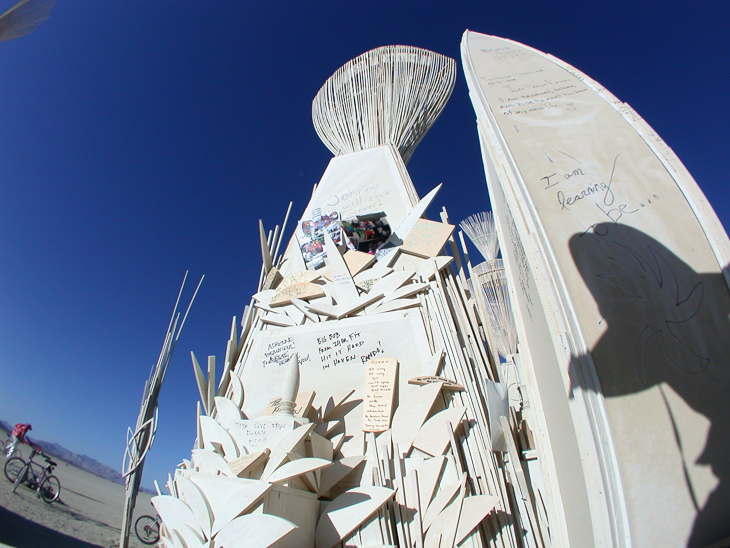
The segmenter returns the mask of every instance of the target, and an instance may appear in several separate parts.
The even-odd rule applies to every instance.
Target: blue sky
[[[143,484],[161,480],[189,453],[195,434],[195,403],[198,398],[189,353],[194,350],[201,364],[211,354],[222,364],[232,316],[240,316],[256,286],[261,262],[256,227],[260,217],[268,229],[281,222],[290,199],[297,218],[331,156],[311,127],[311,101],[325,79],[347,60],[379,45],[404,44],[428,48],[459,60],[458,80],[450,103],[412,158],[409,170],[420,195],[444,182],[437,206],[445,205],[454,223],[489,206],[473,115],[460,65],[459,46],[464,29],[510,38],[552,54],[577,67],[634,107],[672,148],[694,176],[726,227],[730,227],[730,198],[725,182],[730,171],[728,90],[730,83],[730,3],[725,1],[685,2],[612,2],[610,10],[602,3],[556,2],[344,2],[124,1],[59,0],[49,20],[28,36],[0,44],[0,419],[33,422],[35,435],[120,469],[126,428],[135,422],[144,381],[157,358],[184,271],[191,271],[187,298],[202,274],[207,275],[178,344],[162,391],[158,437],[147,462]],[[1,0],[3,12],[12,2]]]

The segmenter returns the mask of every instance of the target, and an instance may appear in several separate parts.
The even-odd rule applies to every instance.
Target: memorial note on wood
[[[378,358],[370,360],[366,363],[364,397],[364,406],[362,428],[363,432],[382,432],[389,428],[392,415],[397,373],[398,360],[394,358]]]
[[[374,316],[351,317],[338,321],[291,327],[256,334],[257,339],[240,372],[243,383],[257,388],[247,393],[243,411],[252,418],[262,415],[271,400],[278,397],[286,362],[293,352],[298,353],[300,368],[300,391],[316,390],[317,394],[313,405],[317,407],[326,403],[327,395],[354,389],[353,402],[364,399],[366,363],[375,358],[398,356],[400,373],[407,379],[424,374],[423,365],[428,363],[431,353],[421,317],[417,310],[391,312]],[[348,432],[361,431],[363,405],[359,405],[347,414]],[[396,386],[397,397],[401,400],[415,388],[404,381]]]

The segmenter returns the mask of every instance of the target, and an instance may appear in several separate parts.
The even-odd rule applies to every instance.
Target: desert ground
[[[124,499],[124,487],[85,472],[58,459],[53,459],[59,464],[54,473],[61,482],[60,499],[50,505],[35,497],[35,492],[24,486],[12,493],[12,485],[0,471],[0,546],[9,546],[15,548],[37,548],[42,547],[69,548],[114,547],[119,545],[120,532]],[[137,500],[134,519],[143,514],[157,515],[150,502],[151,495],[141,492]],[[145,546],[131,532],[130,546],[138,548]],[[28,456],[29,450],[27,446],[22,446],[23,459]],[[0,466],[4,467],[6,459],[0,455]]]

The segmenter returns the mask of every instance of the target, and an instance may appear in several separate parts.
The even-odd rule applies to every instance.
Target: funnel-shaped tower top
[[[456,73],[455,60],[427,50],[409,46],[385,46],[364,53],[339,68],[324,84],[313,100],[313,121],[316,132],[328,148],[337,156],[389,143],[395,146],[407,164],[415,148],[441,113],[453,90]]]

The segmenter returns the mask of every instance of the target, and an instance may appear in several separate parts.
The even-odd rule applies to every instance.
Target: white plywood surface
[[[585,544],[593,534],[617,544],[632,542],[639,546],[690,542],[709,543],[726,532],[720,509],[730,504],[730,473],[718,448],[730,445],[730,429],[724,426],[730,413],[730,402],[723,387],[730,387],[730,296],[720,268],[727,262],[728,239],[698,187],[670,149],[633,110],[575,68],[515,42],[467,32],[463,48],[487,159],[491,199],[499,218],[500,241],[507,246],[511,282],[516,289],[524,329],[521,343],[532,347],[537,377],[538,361],[554,356],[560,385],[542,387],[545,410],[556,426],[569,409],[583,453],[583,466],[599,466],[604,487],[613,491],[611,497],[589,498],[594,530],[587,529],[576,513],[567,527]],[[689,526],[684,518],[665,523],[667,514],[695,516]],[[549,271],[557,285],[534,275],[535,270]],[[553,449],[566,433],[553,428]],[[622,516],[621,502],[626,502],[629,525]],[[663,496],[657,499],[657,485],[661,485]],[[594,437],[593,450],[584,444]],[[616,506],[600,508],[608,500]]]
[[[256,386],[256,392],[248,391],[243,411],[250,417],[255,417],[262,413],[269,401],[276,397],[283,378],[283,365],[292,353],[298,352],[300,368],[300,391],[316,390],[314,406],[324,405],[329,395],[354,389],[353,400],[362,400],[364,394],[366,362],[375,357],[393,357],[399,360],[399,377],[407,379],[421,374],[430,357],[426,335],[419,314],[411,311],[399,311],[372,317],[347,318],[336,323],[326,322],[260,333],[259,338],[244,367],[241,375],[245,386]],[[361,431],[362,404],[346,414],[347,433]],[[397,394],[401,401],[414,388],[405,382],[398,383]]]
[[[314,209],[319,208],[323,211],[339,211],[342,219],[347,219],[355,216],[382,211],[387,212],[391,226],[397,226],[410,210],[411,201],[406,191],[403,178],[406,169],[399,170],[398,163],[403,164],[400,156],[389,144],[350,154],[332,158],[302,218],[309,219]],[[405,184],[412,185],[409,179]]]

